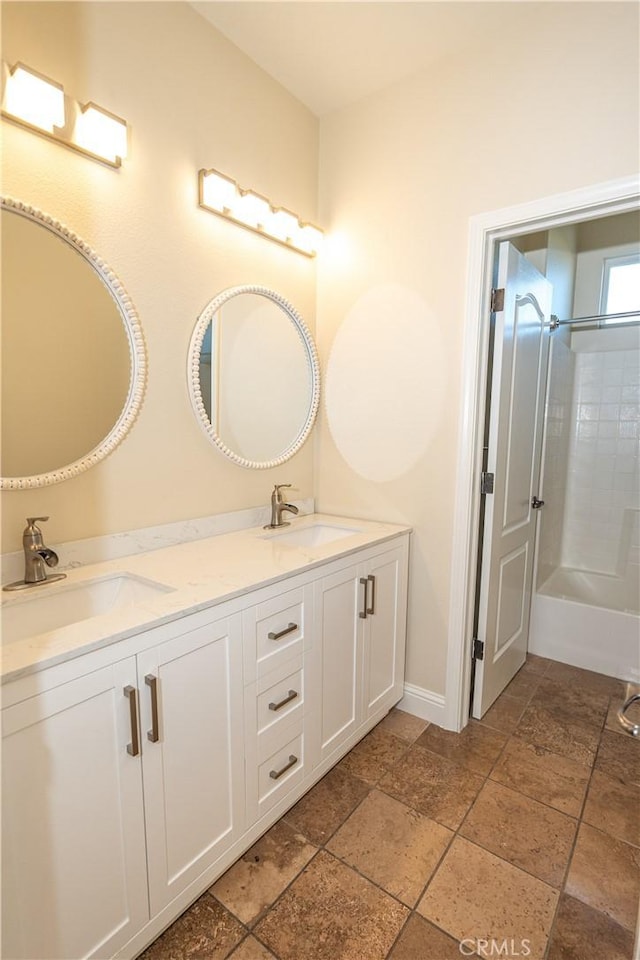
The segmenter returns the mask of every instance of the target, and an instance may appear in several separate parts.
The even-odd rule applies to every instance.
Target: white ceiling
[[[223,0],[201,0],[191,5],[230,40],[319,117],[419,72],[442,58],[473,45],[480,45],[504,23],[505,17],[510,19],[538,4],[510,2],[460,2],[429,0],[415,2],[368,2],[364,0],[316,1],[296,0],[287,2]]]

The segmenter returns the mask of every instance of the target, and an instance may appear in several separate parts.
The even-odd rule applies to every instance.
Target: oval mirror
[[[269,288],[248,285],[227,289],[208,304],[198,319],[190,344],[188,369],[190,396],[198,419],[206,434],[227,457],[243,467],[262,469],[274,467],[292,457],[306,440],[315,420],[319,401],[319,365],[315,345],[306,325],[290,303]]]
[[[1,400],[2,404],[0,489],[22,489],[56,483],[81,473],[108,455],[127,433],[141,406],[146,377],[146,356],[141,328],[132,303],[117,278],[91,248],[63,225],[35,209],[12,199],[1,198],[2,318]]]

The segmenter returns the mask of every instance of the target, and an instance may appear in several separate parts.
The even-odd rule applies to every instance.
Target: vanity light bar
[[[115,165],[120,165],[122,160],[127,157],[127,125],[125,121],[91,102],[81,107],[76,119],[75,136],[78,145],[89,152],[102,158]]]
[[[236,181],[213,169],[206,170],[199,170],[199,206],[222,217],[309,257],[314,257],[320,248],[324,233],[313,224],[301,222],[296,214],[283,208],[275,208],[267,198],[249,189],[242,189]]]
[[[56,82],[21,63],[17,63],[12,67],[2,66],[5,77],[5,88],[2,112],[3,118],[48,138],[86,156],[115,168],[120,167],[122,160],[127,154],[127,138],[128,130],[126,121],[93,103],[82,104],[66,96],[62,85]]]
[[[63,127],[65,122],[64,91],[61,85],[17,62],[10,72],[6,80],[5,101],[6,112],[20,118],[31,125],[50,134],[54,134],[54,127]]]

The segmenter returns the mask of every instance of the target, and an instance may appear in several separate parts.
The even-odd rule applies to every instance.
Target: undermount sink
[[[315,524],[303,528],[290,530],[280,533],[273,533],[262,538],[294,546],[313,547],[327,544],[360,532],[358,528],[350,528],[325,524]]]
[[[27,590],[34,591],[4,602],[1,607],[2,645],[25,639],[126,607],[134,606],[146,600],[171,591],[171,587],[128,573],[122,573],[74,584],[40,585]],[[38,593],[41,589],[47,593]]]

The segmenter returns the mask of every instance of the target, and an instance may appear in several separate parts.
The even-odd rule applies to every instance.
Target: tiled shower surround
[[[638,564],[640,542],[638,538],[640,501],[639,451],[640,441],[640,335],[638,326],[626,331],[631,347],[626,349],[609,349],[620,345],[620,330],[603,330],[572,336],[572,349],[575,355],[575,368],[571,422],[571,437],[567,474],[562,553],[562,566],[595,571],[622,576],[639,571],[636,565],[630,572],[627,564]]]

